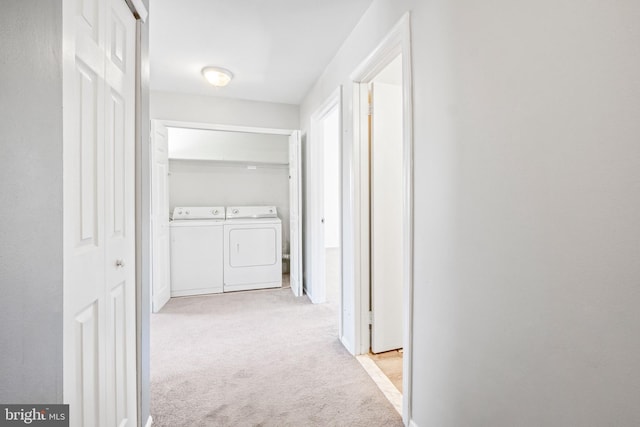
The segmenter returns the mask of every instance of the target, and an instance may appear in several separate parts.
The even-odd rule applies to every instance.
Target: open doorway
[[[341,305],[342,295],[341,263],[342,229],[341,214],[342,178],[341,167],[342,163],[341,148],[341,90],[337,89],[311,117],[310,143],[308,165],[309,177],[308,198],[308,253],[307,264],[309,268],[306,292],[313,303],[333,302]],[[339,327],[340,335],[343,328]]]
[[[324,189],[323,204],[325,260],[325,284],[327,301],[339,304],[341,287],[341,227],[340,214],[341,210],[340,203],[340,126],[339,109],[337,104],[323,120],[323,185]]]
[[[399,214],[403,199],[402,166],[402,114],[402,54],[398,56],[381,71],[368,83],[369,171],[369,202],[370,281],[369,285],[371,321],[370,328],[370,348],[369,357],[400,393],[402,392],[403,336],[403,269],[402,220]]]
[[[405,423],[411,418],[412,316],[413,224],[412,191],[412,126],[410,18],[407,13],[360,66],[352,73],[353,89],[354,145],[351,167],[353,171],[353,223],[347,223],[347,229],[354,234],[353,292],[355,296],[353,325],[354,329],[354,351],[365,368],[370,367],[377,372],[371,374],[372,378],[382,378],[381,390],[389,389],[400,397],[401,403],[387,395],[396,408],[400,407]],[[386,355],[388,351],[395,352],[396,368],[388,377],[368,355],[374,353]],[[401,372],[402,395],[390,379]],[[345,324],[347,330],[352,324]]]
[[[242,290],[289,286],[296,297],[302,295],[300,247],[300,198],[299,131],[210,125],[154,120],[152,144],[152,253],[153,279],[152,294],[153,312],[158,312],[170,297],[220,293]],[[269,258],[266,262],[256,258],[250,248],[256,248],[256,238],[250,238],[247,245],[229,243],[234,236],[248,234],[231,231],[234,226],[244,229],[268,230],[272,238],[262,241],[267,246],[257,255]],[[251,225],[246,220],[239,222],[230,220],[230,209],[272,208],[273,219],[253,213]],[[242,270],[223,247],[244,247],[235,257],[248,252],[251,264],[241,262]],[[183,209],[188,216],[189,211],[202,210],[193,220],[175,221],[175,211],[181,214]],[[196,237],[180,245],[177,240],[184,227]],[[216,239],[205,239],[201,232],[214,230],[220,229]],[[173,211],[174,220],[171,224],[168,219]],[[183,253],[178,253],[176,249],[183,246]]]

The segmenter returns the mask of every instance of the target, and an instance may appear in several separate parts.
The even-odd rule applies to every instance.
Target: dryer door
[[[282,285],[282,249],[281,224],[251,224],[225,225],[224,278],[224,291],[255,289],[271,287],[278,287]]]
[[[276,230],[272,227],[266,228],[238,228],[230,230],[229,235],[229,263],[231,267],[243,267],[266,266],[274,265],[276,262],[277,245]]]

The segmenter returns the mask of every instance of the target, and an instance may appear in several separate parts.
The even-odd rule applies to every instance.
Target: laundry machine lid
[[[226,208],[226,219],[241,219],[264,218],[278,218],[276,206],[232,206]]]
[[[225,211],[224,207],[175,207],[171,216],[171,219],[176,220],[225,220]]]

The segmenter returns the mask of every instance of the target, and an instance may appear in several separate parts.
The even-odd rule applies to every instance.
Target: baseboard
[[[152,427],[150,426],[154,423],[153,422],[151,414],[148,418],[147,423],[146,421],[145,427]]]
[[[355,356],[355,349],[352,344],[352,343],[348,341],[344,335],[343,335],[339,337],[339,338],[342,344],[347,350],[351,354]]]
[[[282,288],[282,281],[281,279],[278,281],[269,282],[235,285],[230,285],[224,284],[224,292],[233,292],[238,291],[253,290],[275,288]]]
[[[326,299],[322,300],[317,299],[313,293],[308,293],[307,291],[307,295],[312,303],[315,304],[327,303]]]

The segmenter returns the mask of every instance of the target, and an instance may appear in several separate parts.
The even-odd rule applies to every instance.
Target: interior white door
[[[63,5],[63,127],[64,137],[63,160],[64,235],[63,388],[64,402],[70,404],[70,426],[134,426],[137,422],[136,382],[135,241],[134,157],[135,141],[135,50],[136,33],[135,19],[123,0],[64,0]]]
[[[290,283],[292,292],[296,296],[303,296],[302,261],[302,242],[301,221],[300,217],[301,211],[302,190],[301,181],[301,144],[299,131],[294,131],[289,138],[289,171],[290,219]]]
[[[401,348],[403,340],[402,319],[402,286],[403,282],[402,219],[401,215],[403,199],[402,170],[402,86],[379,83],[372,83],[370,88],[371,112],[370,157],[371,161],[370,180],[371,279],[371,307],[372,315],[371,338],[371,347],[373,354]]]
[[[106,362],[106,417],[107,425],[122,426],[133,426],[137,424],[136,338],[135,224],[135,49],[136,31],[135,20],[129,8],[123,0],[112,0],[107,2],[105,84],[105,186],[106,302],[107,306],[106,321],[107,325]]]
[[[310,230],[313,239],[310,243],[311,250],[309,279],[307,283],[307,292],[313,303],[326,303],[326,259],[325,236],[325,206],[324,201],[325,187],[324,163],[325,145],[325,127],[326,113],[318,121],[312,125],[312,133],[310,150],[312,159],[309,166],[309,174],[311,178],[310,188],[311,208],[308,217],[311,224]]]
[[[151,199],[152,255],[152,312],[158,312],[170,298],[170,239],[169,216],[168,157],[168,134],[166,126],[162,123],[154,120],[152,124],[152,136],[151,140],[152,160]]]

